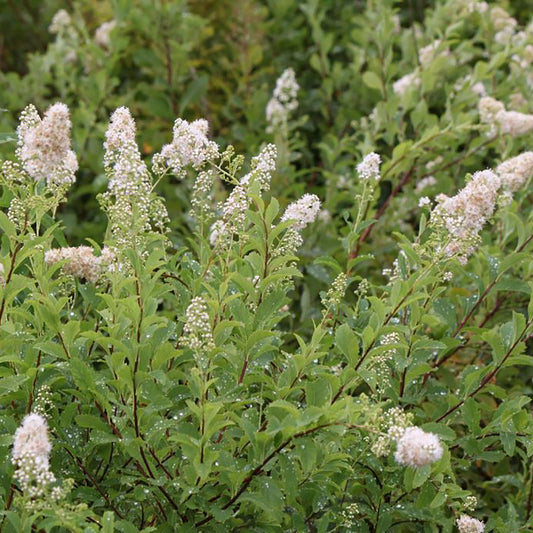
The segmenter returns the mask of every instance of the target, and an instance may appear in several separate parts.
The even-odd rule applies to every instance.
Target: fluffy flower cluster
[[[160,231],[164,230],[168,217],[164,203],[151,198],[152,189],[150,176],[147,168],[141,157],[135,138],[136,129],[134,120],[129,110],[125,107],[120,107],[112,114],[109,126],[106,132],[104,165],[108,179],[108,191],[102,196],[104,207],[107,211],[113,236],[118,248],[135,247],[142,245],[139,241],[141,233],[152,230],[152,226]]]
[[[441,41],[438,39],[432,43],[424,47],[419,50],[419,61],[422,66],[426,67],[438,56],[446,56],[450,54],[448,48],[441,50]]]
[[[320,210],[320,199],[315,195],[309,194],[305,194],[298,200],[290,204],[287,208],[281,219],[282,222],[289,221],[292,223],[272,254],[277,257],[295,255],[297,251],[303,243],[303,238],[299,232],[315,220],[319,214]],[[340,289],[343,282],[342,278],[338,278],[338,285],[335,289]]]
[[[519,189],[524,186],[527,181],[531,176],[533,172],[533,151],[527,151],[503,162],[495,170],[501,181],[501,185],[503,189],[511,192],[515,192]]]
[[[33,105],[27,106],[20,115],[20,122],[17,130],[18,140],[17,156],[28,175],[36,181],[46,179],[48,186],[67,187],[75,182],[75,173],[78,169],[78,163],[76,155],[71,149],[71,141],[70,137],[71,125],[68,107],[62,103],[56,103],[48,108],[42,119]]]
[[[246,219],[246,213],[250,200],[245,186],[238,184],[232,191],[222,206],[222,217],[213,224],[210,235],[210,242],[212,246],[217,246],[229,243],[235,234],[239,235],[244,232]]]
[[[515,137],[525,134],[533,130],[533,115],[514,111],[507,111],[503,103],[491,97],[484,97],[480,99],[478,106],[481,121],[491,125],[491,133],[499,132]]]
[[[429,187],[433,186],[437,184],[437,180],[434,176],[430,175],[420,180],[417,184],[415,188],[416,193],[420,193],[425,189]]]
[[[286,125],[290,113],[298,107],[297,95],[299,88],[293,68],[287,68],[278,79],[272,97],[268,103],[266,109],[266,116],[269,127],[269,131],[274,131]]]
[[[296,231],[300,231],[315,220],[320,210],[320,200],[315,194],[304,194],[300,199],[290,204],[289,205],[282,217],[282,222],[289,221],[293,221],[293,227]]]
[[[125,194],[131,196],[136,195],[140,191],[143,181],[147,181],[147,169],[141,158],[139,150],[135,140],[136,130],[135,122],[128,108],[124,107],[118,107],[111,116],[110,123],[105,135],[104,150],[105,148],[104,165],[109,176],[108,190],[115,195]]]
[[[496,33],[494,39],[498,44],[505,45],[509,43],[514,36],[517,24],[517,20],[512,17],[502,8],[497,5],[490,10],[490,17]]]
[[[436,199],[438,203],[431,213],[431,224],[436,229],[443,229],[446,235],[444,239],[447,243],[444,250],[437,245],[437,251],[444,251],[446,256],[456,255],[463,265],[479,243],[479,233],[485,224],[493,214],[498,204],[503,205],[511,199],[513,193],[525,185],[533,173],[533,152],[528,151],[502,162],[494,171],[490,170],[476,172],[464,188],[451,198],[441,193]]]
[[[287,231],[274,251],[273,256],[277,257],[295,255],[298,249],[302,246],[303,242],[303,238],[299,232],[291,226]]]
[[[95,42],[101,47],[106,49],[110,48],[111,41],[110,36],[112,31],[116,25],[116,20],[112,20],[104,23],[99,26],[96,30],[94,36]]]
[[[533,45],[529,44],[522,49],[520,54],[514,54],[512,57],[513,61],[519,65],[521,69],[527,69],[533,62]],[[522,105],[527,102],[521,93],[517,92],[510,95],[512,105],[514,100],[514,104],[519,103]],[[529,82],[531,79],[531,75],[528,78]]]
[[[221,218],[214,223],[211,228],[210,239],[211,246],[216,246],[226,244],[230,242],[235,234],[240,235],[244,233],[246,218],[246,214],[250,201],[248,190],[254,183],[259,185],[259,191],[264,191],[269,190],[272,177],[276,167],[277,150],[275,145],[271,144],[267,144],[258,155],[252,158],[250,172],[243,176],[239,183],[232,191],[222,206],[221,211]]]
[[[357,165],[357,171],[360,179],[366,181],[372,180],[376,182],[380,180],[380,169],[381,159],[380,155],[374,152],[371,152],[365,156],[362,162]]]
[[[241,185],[249,185],[254,182],[258,183],[261,191],[268,191],[270,188],[270,182],[273,174],[276,168],[277,150],[276,146],[273,144],[267,144],[258,155],[252,158],[250,172],[243,177],[240,181]]]
[[[488,3],[484,1],[470,0],[463,0],[459,2],[458,1],[458,5],[463,8],[469,13],[474,13],[476,12],[482,14],[486,13],[488,11],[489,7]]]
[[[382,346],[385,346],[398,344],[401,342],[401,338],[399,333],[395,332],[391,332],[391,333],[386,334],[380,339],[380,343],[378,343]]]
[[[467,496],[464,502],[464,508],[465,510],[474,511],[477,506],[478,502],[477,498],[475,496],[469,495],[471,496]]]
[[[397,345],[401,343],[401,337],[399,333],[395,332],[385,334],[380,340],[379,345],[384,348],[383,350],[373,356],[371,363],[371,368],[378,386],[383,389],[388,387],[391,385],[390,374],[390,363],[398,353]],[[393,431],[391,426],[388,431],[388,437],[393,439]],[[400,411],[403,416],[405,416],[404,411]]]
[[[51,34],[61,34],[65,32],[70,30],[72,24],[72,20],[70,16],[66,10],[60,9],[54,15],[48,29]]]
[[[92,248],[88,246],[80,246],[78,247],[71,247],[52,249],[45,253],[45,264],[52,265],[61,261],[66,261],[63,267],[63,271],[67,274],[96,283],[115,260],[115,255],[112,250],[106,247],[103,248],[100,256],[95,256]]]
[[[415,426],[407,428],[397,442],[397,448],[394,456],[396,461],[400,464],[413,467],[421,467],[432,463],[439,460],[443,454],[443,449],[437,436],[431,433],[430,434]]]
[[[61,61],[65,63],[74,63],[78,57],[77,51],[79,50],[80,42],[80,34],[77,28],[74,24],[70,15],[64,9],[60,9],[54,16],[49,27],[49,32],[55,36],[55,40],[49,49],[50,57],[57,61]]]
[[[245,187],[239,185],[234,188],[228,197],[222,208],[222,217],[226,224],[227,229],[230,229],[230,233],[238,233],[244,229],[246,213],[247,208],[249,203],[249,199]]]
[[[324,313],[339,305],[344,297],[348,281],[347,275],[344,273],[340,273],[335,279],[332,283],[326,294],[322,299],[322,304],[325,308],[323,312]]]
[[[454,85],[454,89],[457,93],[461,93],[466,90],[470,91],[479,98],[486,96],[486,91],[485,87],[483,83],[479,81],[476,82],[474,77],[471,75],[467,75],[457,81]]]
[[[393,83],[393,92],[397,95],[401,97],[409,90],[412,88],[418,88],[421,84],[421,80],[419,75],[416,71],[405,75]]]
[[[210,141],[207,136],[209,128],[208,122],[202,118],[189,123],[188,121],[178,118],[175,122],[173,128],[173,139],[171,143],[164,146],[159,154],[156,154],[153,159],[153,169],[157,174],[161,174],[169,167],[178,177],[183,178],[186,174],[186,167],[190,165],[197,170],[201,168],[206,162],[211,161],[217,157],[219,152],[218,146],[214,141]]]
[[[34,400],[32,412],[40,415],[45,416],[47,409],[53,407],[53,398],[51,390],[48,385],[42,385],[38,390]]]
[[[206,171],[201,171],[197,176],[192,189],[191,200],[191,206],[190,215],[199,220],[204,218],[211,208],[212,192],[215,175],[214,170],[208,170]]]
[[[400,407],[395,407],[386,411],[381,417],[378,425],[383,432],[374,442],[372,446],[372,452],[379,457],[387,455],[389,453],[391,444],[401,438],[407,428],[411,426],[413,415],[410,413],[405,413]]]
[[[459,533],[483,533],[485,527],[484,522],[464,514],[456,521]]]
[[[206,303],[203,297],[199,296],[192,299],[186,311],[186,320],[184,328],[184,344],[197,353],[204,355],[215,347],[210,320]]]
[[[444,251],[447,256],[457,255],[463,264],[475,249],[479,240],[479,233],[484,225],[494,212],[498,196],[501,181],[497,174],[490,170],[476,172],[468,183],[459,193],[452,197],[441,194],[437,198],[438,205],[434,209],[431,214],[433,226],[446,228],[450,240]]]
[[[14,476],[25,493],[32,498],[43,496],[50,484],[56,480],[49,467],[49,455],[51,451],[51,446],[48,436],[48,428],[45,418],[38,414],[29,414],[24,419],[21,426],[15,431],[12,455],[12,461],[16,468]]]

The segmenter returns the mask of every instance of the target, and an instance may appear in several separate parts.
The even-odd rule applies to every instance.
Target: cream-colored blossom
[[[183,178],[186,174],[186,167],[191,166],[196,170],[200,170],[206,162],[214,160],[218,155],[219,151],[218,146],[214,141],[209,141],[208,135],[209,126],[207,121],[203,119],[199,119],[190,123],[178,117],[175,122],[173,128],[173,138],[171,143],[164,146],[159,154],[156,154],[153,159],[153,168],[155,172],[159,174],[170,168],[176,176]]]
[[[496,172],[500,178],[502,187],[511,192],[515,192],[519,189],[524,186],[527,181],[531,176],[533,172],[533,151],[527,151],[503,162],[496,168]]]
[[[380,177],[380,169],[381,159],[380,155],[374,152],[371,152],[365,156],[361,162],[357,166],[357,170],[359,177],[362,181],[367,181],[371,180],[375,182],[379,181]]]
[[[421,81],[419,74],[416,71],[405,75],[393,83],[393,92],[401,97],[409,90],[420,87]]]
[[[110,36],[112,31],[116,26],[116,20],[112,20],[102,23],[96,30],[94,36],[95,42],[101,47],[106,49],[110,48],[111,42]]]
[[[45,254],[45,264],[51,265],[64,260],[63,271],[67,274],[96,283],[109,268],[115,259],[115,255],[109,248],[105,247],[102,250],[101,255],[95,256],[92,248],[88,246],[73,247],[59,248],[48,250]]]
[[[62,103],[56,103],[49,107],[41,120],[35,107],[31,104],[21,113],[19,126],[17,130],[18,140],[17,156],[28,175],[36,181],[45,180],[49,186],[68,186],[75,182],[75,173],[78,169],[77,157],[71,148],[71,141],[70,137],[71,125],[68,107]]]
[[[460,533],[483,533],[485,526],[483,522],[467,515],[463,513],[457,521],[457,526]]]
[[[394,459],[400,464],[413,467],[421,467],[436,462],[442,457],[443,449],[438,437],[434,434],[425,432],[420,428],[414,426],[408,427],[398,441]]]
[[[453,197],[449,197],[443,194],[436,197],[438,204],[431,213],[432,224],[436,227],[444,227],[448,234],[448,243],[445,250],[446,256],[457,255],[463,262],[475,250],[479,241],[479,233],[484,225],[494,212],[497,202],[501,181],[497,174],[490,170],[476,172],[466,186]]]
[[[522,113],[515,111],[507,111],[503,103],[491,97],[484,97],[480,99],[478,106],[480,117],[482,122],[490,124],[493,134],[497,131],[515,137],[525,134],[533,130],[533,115]]]
[[[48,428],[45,418],[38,414],[33,413],[26,416],[15,433],[12,454],[12,461],[16,468],[14,475],[24,493],[31,498],[39,497],[43,495],[50,484],[55,481],[55,477],[49,468],[49,455],[51,451],[51,444],[48,437]]]
[[[299,88],[293,68],[287,68],[278,79],[272,97],[268,103],[266,109],[266,118],[269,125],[268,131],[274,131],[287,124],[290,113],[298,107],[297,95]]]
[[[290,204],[283,215],[281,221],[293,221],[293,228],[297,231],[301,230],[314,221],[316,218],[320,209],[320,200],[315,194],[304,194],[300,199]]]

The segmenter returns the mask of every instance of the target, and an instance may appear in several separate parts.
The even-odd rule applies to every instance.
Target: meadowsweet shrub
[[[500,6],[472,1],[440,3],[417,23],[411,10],[396,11],[386,2],[369,3],[365,10],[313,1],[270,3],[263,10],[252,2],[239,16],[270,30],[247,42],[246,83],[225,109],[237,118],[229,129],[200,108],[178,101],[175,83],[189,84],[185,59],[194,54],[194,38],[169,49],[184,58],[165,93],[145,81],[159,79],[168,27],[154,29],[164,47],[149,38],[153,22],[164,16],[195,33],[208,13],[191,16],[186,3],[140,4],[132,18],[144,28],[141,41],[154,46],[151,58],[136,52],[136,38],[125,19],[128,2],[116,3],[116,17],[103,20],[90,36],[80,12],[58,11],[49,25],[55,43],[35,61],[27,81],[41,71],[53,72],[65,103],[40,97],[21,112],[1,169],[0,254],[0,443],[6,459],[0,467],[1,531],[345,531],[368,532],[455,531],[533,531],[531,380],[532,288],[531,134],[532,32]],[[88,188],[106,226],[87,234],[70,228],[65,212],[79,205],[76,191],[99,164],[102,176]],[[79,81],[95,71],[101,77],[96,95],[111,94],[108,101],[81,94],[93,107],[74,102]],[[193,80],[189,104],[212,95],[208,110],[218,110],[217,90]],[[116,79],[127,79],[130,59],[145,69],[136,93]],[[76,231],[83,237],[81,246],[69,239]],[[153,104],[163,93],[166,105]]]

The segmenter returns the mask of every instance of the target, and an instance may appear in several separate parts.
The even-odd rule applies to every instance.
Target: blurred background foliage
[[[265,142],[275,141],[280,155],[271,191],[284,207],[304,191],[319,194],[325,214],[308,233],[300,253],[306,281],[297,281],[287,329],[309,337],[313,330],[312,319],[320,319],[319,293],[328,289],[332,281],[330,256],[345,266],[350,220],[354,220],[354,199],[360,190],[354,166],[370,151],[378,152],[383,160],[379,194],[370,209],[379,221],[361,245],[354,281],[366,278],[383,285],[382,270],[398,258],[398,232],[412,243],[420,221],[419,199],[443,193],[452,195],[465,184],[469,172],[495,167],[503,160],[531,148],[532,133],[516,138],[507,136],[489,137],[476,109],[481,93],[493,96],[515,111],[533,113],[533,60],[524,53],[526,44],[533,45],[533,25],[528,27],[522,43],[497,43],[489,14],[465,13],[460,2],[317,0],[31,0],[0,0],[0,159],[12,157],[17,144],[12,139],[20,112],[30,102],[41,111],[60,99],[71,108],[74,146],[80,162],[77,180],[59,214],[71,246],[93,239],[101,243],[107,223],[95,197],[106,188],[102,145],[110,113],[119,106],[128,106],[137,120],[139,145],[147,161],[170,140],[174,118],[208,118],[212,136],[223,148],[230,142],[250,160]],[[525,234],[531,222],[532,193],[528,190],[511,205],[493,231],[497,238],[485,238],[483,252],[470,259],[471,270],[460,273],[450,291],[451,301],[438,300],[436,316],[428,326],[444,331],[444,315],[453,328],[457,310],[473,309],[475,293],[484,294],[483,280],[492,274],[493,266],[514,247],[515,235]],[[484,483],[486,505],[495,512],[502,510],[508,497],[516,508],[523,508],[523,477],[508,475],[514,467],[510,458],[490,464],[469,478],[468,488]],[[300,85],[299,104],[285,137],[268,133],[265,110],[279,74],[291,66]],[[179,246],[191,234],[188,216],[191,179],[181,181],[168,177],[157,188],[165,198],[172,223],[174,245]],[[526,312],[527,304],[519,282],[501,287],[513,293],[485,315],[489,325],[503,323],[516,311]],[[531,371],[517,366],[504,370],[505,389],[531,395]],[[533,0],[498,1],[525,28],[530,22]],[[49,33],[49,25],[58,9],[65,9],[72,19],[74,31],[61,35]],[[111,20],[117,21],[108,45],[99,45],[94,38],[98,27]],[[439,40],[440,52],[421,69],[418,51]],[[420,83],[399,94],[393,85],[411,72],[416,72]],[[532,276],[527,265],[515,274],[522,282]],[[441,370],[452,391],[456,389],[450,371]],[[429,389],[436,402],[443,402],[440,389]],[[509,481],[509,491],[489,479],[493,478]],[[419,187],[426,178],[434,178],[431,185]],[[2,193],[0,207],[6,207],[8,198]],[[474,348],[471,361],[481,356]],[[227,194],[220,186],[218,200]]]
[[[95,197],[107,187],[103,169],[103,140],[111,111],[119,106],[128,105],[137,121],[139,146],[147,160],[171,139],[172,124],[177,116],[190,120],[202,117],[209,121],[213,138],[223,147],[231,143],[250,160],[265,142],[276,142],[280,156],[271,192],[284,206],[304,192],[315,192],[322,199],[326,213],[320,229],[308,238],[302,251],[303,267],[316,283],[300,287],[301,319],[308,318],[319,291],[331,283],[331,276],[314,260],[339,252],[346,229],[345,221],[356,193],[355,164],[372,149],[380,153],[386,165],[375,210],[391,204],[379,221],[384,231],[374,231],[361,250],[377,257],[369,272],[376,275],[397,256],[393,230],[412,237],[416,232],[419,194],[415,184],[429,174],[427,164],[441,157],[444,171],[436,175],[438,184],[423,194],[451,193],[463,185],[466,173],[493,165],[498,154],[529,147],[527,138],[506,148],[492,144],[480,147],[483,138],[467,129],[479,121],[476,108],[479,96],[470,91],[455,92],[456,84],[480,82],[505,101],[518,86],[527,102],[533,91],[522,69],[510,70],[512,51],[492,42],[492,30],[475,17],[462,17],[458,3],[425,1],[251,0],[73,0],[66,1],[4,0],[0,9],[0,109],[0,132],[4,141],[15,131],[20,111],[31,102],[42,112],[53,102],[64,101],[71,109],[74,147],[80,162],[77,181],[59,212],[70,246],[93,239],[101,243],[107,223]],[[299,106],[289,125],[289,134],[282,138],[268,133],[265,109],[279,74],[291,66],[300,85]],[[157,186],[167,204],[178,246],[190,235],[189,200],[192,180],[167,179]],[[438,58],[423,72],[421,89],[399,97],[393,89],[394,81],[417,68],[418,51],[438,39],[445,40],[451,55]],[[533,0],[499,3],[526,26]],[[51,21],[60,8],[68,11],[73,29],[61,34],[49,32]],[[108,45],[99,45],[94,36],[101,24],[115,20]],[[0,158],[12,158],[16,143],[0,142]],[[221,187],[217,199],[223,199],[227,192]]]
[[[360,91],[361,73],[365,60],[357,41],[366,2],[279,0],[132,0],[74,1],[6,0],[0,10],[0,24],[3,29],[0,44],[0,106],[6,110],[0,117],[0,132],[14,132],[19,112],[31,101],[41,110],[58,99],[67,103],[72,111],[75,149],[80,160],[78,182],[61,214],[73,245],[89,238],[100,239],[105,222],[95,200],[95,194],[105,188],[102,163],[102,141],[110,112],[119,105],[129,105],[138,123],[138,138],[144,154],[149,156],[169,140],[173,121],[178,116],[188,119],[203,117],[209,119],[213,137],[223,143],[230,142],[247,155],[254,155],[267,139],[265,109],[277,77],[287,66],[295,69],[301,87],[299,116],[306,117],[291,143],[297,179],[284,179],[285,194],[293,196],[309,184],[320,185],[323,180],[320,170],[324,165],[318,145],[328,134],[342,137],[350,133],[352,121],[368,114],[374,105],[372,91]],[[48,31],[52,18],[59,9],[65,9],[72,17],[79,35],[70,43],[61,43]],[[421,18],[429,2],[393,3],[405,24]],[[99,25],[110,20],[117,20],[110,49],[104,51],[94,43],[93,36]],[[185,209],[180,200],[180,189],[173,184],[172,190],[166,191],[171,214]],[[0,145],[0,156],[9,157],[15,148],[13,143]]]

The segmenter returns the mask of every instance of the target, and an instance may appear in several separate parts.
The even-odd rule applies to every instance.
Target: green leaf
[[[480,430],[480,424],[481,416],[480,409],[477,402],[474,398],[467,398],[464,403],[462,407],[462,411],[464,416],[464,420],[468,427],[471,432],[475,435],[479,434]]]
[[[359,349],[359,342],[356,335],[346,323],[337,328],[335,339],[337,347],[339,348],[346,358],[349,365],[354,367],[358,359]]]
[[[308,404],[319,407],[329,403],[331,401],[332,391],[331,385],[328,379],[323,377],[316,380],[306,383],[306,396]]]
[[[110,429],[108,425],[100,418],[96,416],[85,414],[80,414],[75,417],[76,424],[79,426],[84,428],[95,429],[105,432],[108,432]]]
[[[108,511],[104,513],[102,520],[102,533],[112,533],[115,531],[114,526],[114,514],[112,511]]]
[[[3,144],[11,142],[15,142],[17,141],[17,137],[15,133],[7,132],[0,132],[0,144]]]
[[[371,71],[366,71],[363,75],[363,82],[369,87],[373,89],[380,90],[381,90],[382,84],[380,79],[378,75],[375,73]]]
[[[500,440],[504,449],[505,453],[509,456],[513,456],[515,451],[516,443],[516,433],[510,432],[502,432],[500,435]]]

